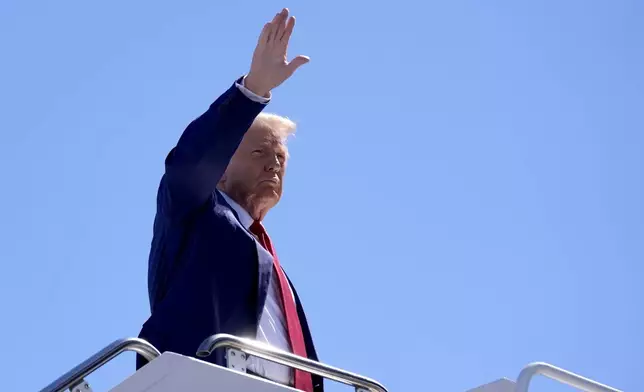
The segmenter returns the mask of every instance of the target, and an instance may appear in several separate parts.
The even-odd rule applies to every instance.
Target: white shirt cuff
[[[245,87],[244,84],[246,76],[245,75],[242,79],[241,83],[235,83],[236,86],[246,97],[255,102],[266,104],[270,101],[271,97],[271,93],[269,91],[269,95],[268,99],[267,97],[260,96],[254,93]]]

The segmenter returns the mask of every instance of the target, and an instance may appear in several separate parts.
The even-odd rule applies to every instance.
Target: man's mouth
[[[267,183],[271,183],[277,185],[279,184],[279,180],[275,178],[270,178],[272,179],[265,179],[260,181],[260,184]]]

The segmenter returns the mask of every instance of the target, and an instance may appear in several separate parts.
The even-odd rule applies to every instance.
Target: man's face
[[[224,178],[224,191],[247,208],[271,209],[279,200],[282,193],[283,177],[286,166],[287,150],[282,141],[267,127],[253,126],[246,134],[227,168]]]

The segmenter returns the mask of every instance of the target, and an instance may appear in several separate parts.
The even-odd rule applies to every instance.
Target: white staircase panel
[[[179,391],[202,392],[240,392],[244,391],[261,392],[297,392],[297,390],[271,381],[225,368],[193,358],[170,352],[166,352],[152,361],[117,386],[109,391],[114,392],[175,392]]]
[[[503,378],[478,387],[473,389],[468,390],[467,392],[515,392],[516,385],[515,382],[506,378]]]

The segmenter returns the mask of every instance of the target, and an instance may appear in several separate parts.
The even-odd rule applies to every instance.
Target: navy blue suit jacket
[[[236,214],[216,190],[216,186],[243,137],[257,115],[264,109],[265,105],[250,100],[234,84],[215,101],[206,112],[190,123],[165,161],[165,171],[158,190],[156,214],[148,268],[148,282],[151,316],[144,324],[139,336],[152,344],[162,352],[169,351],[194,357],[201,342],[213,334],[226,333],[244,337],[255,338],[261,314],[263,310],[273,266],[258,257],[253,237],[240,223]],[[314,360],[318,359],[303,309],[292,283],[309,357]],[[223,351],[218,350],[204,360],[225,366]],[[322,377],[312,376],[316,392],[323,391]],[[137,369],[146,363],[140,355],[137,359]]]

